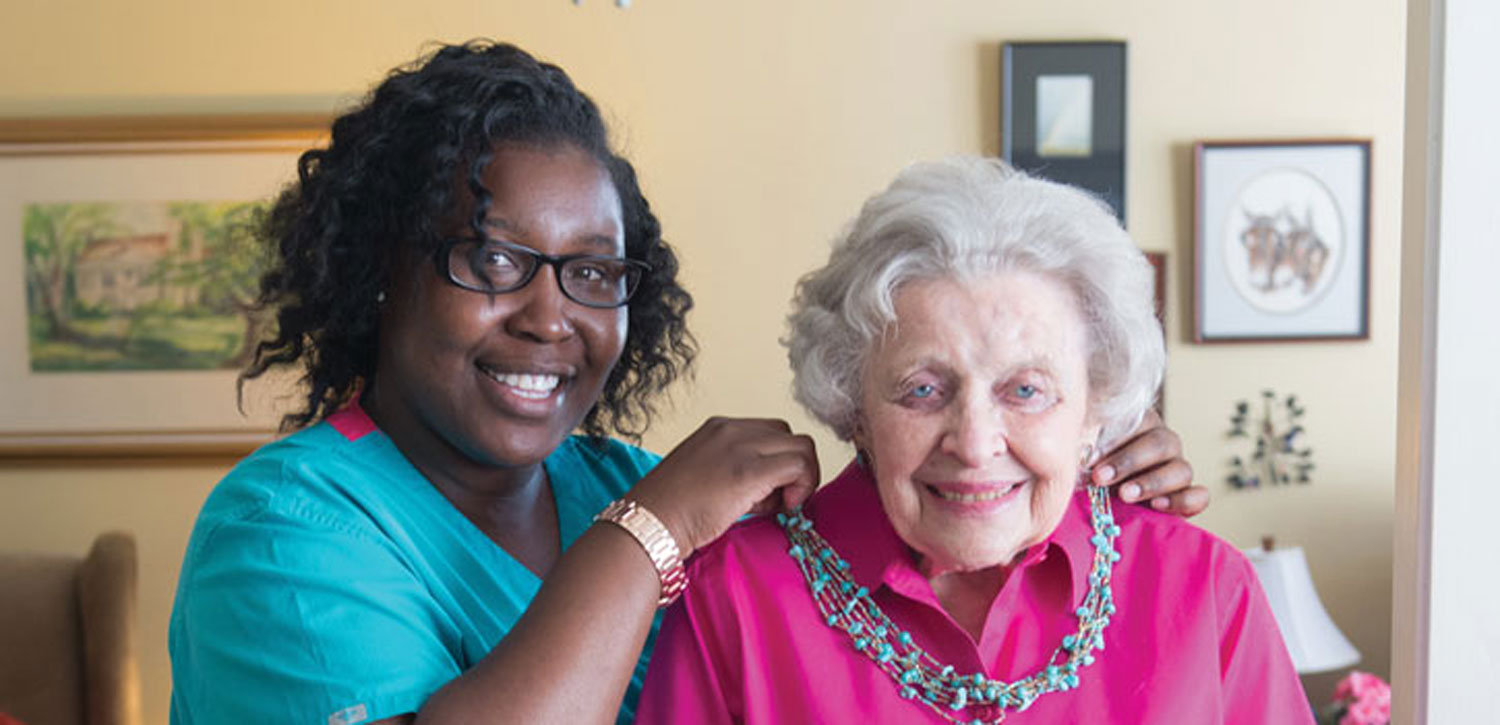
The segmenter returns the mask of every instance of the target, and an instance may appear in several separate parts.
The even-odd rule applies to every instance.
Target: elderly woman
[[[1149,265],[1103,206],[1078,191],[1016,173],[998,161],[967,158],[912,167],[866,206],[825,266],[801,280],[787,339],[798,401],[859,451],[856,460],[797,513],[742,523],[696,557],[688,569],[695,586],[666,618],[645,687],[639,722],[997,722],[1024,710],[1023,722],[1310,723],[1308,705],[1251,567],[1232,546],[1174,517],[1132,507],[1112,507],[1108,493],[1082,482],[1096,456],[1136,427],[1153,400],[1165,367],[1162,335],[1152,310]]]

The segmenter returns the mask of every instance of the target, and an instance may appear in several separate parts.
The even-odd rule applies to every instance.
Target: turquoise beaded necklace
[[[1104,650],[1102,633],[1116,610],[1110,585],[1113,565],[1120,557],[1113,544],[1120,531],[1113,518],[1108,492],[1099,487],[1088,486],[1095,552],[1089,590],[1083,603],[1076,611],[1078,632],[1064,637],[1042,668],[1029,677],[1011,683],[990,679],[982,673],[958,674],[953,666],[936,661],[914,642],[912,635],[895,625],[874,601],[866,587],[860,586],[849,576],[850,564],[833,550],[799,509],[776,516],[791,545],[787,551],[798,563],[825,624],[847,633],[856,651],[865,655],[894,680],[903,698],[917,700],[951,722],[977,725],[1003,722],[1007,710],[1024,711],[1042,694],[1065,691],[1079,686],[1079,669],[1095,662],[1094,650]],[[989,720],[959,718],[961,711],[980,705],[1000,714]]]

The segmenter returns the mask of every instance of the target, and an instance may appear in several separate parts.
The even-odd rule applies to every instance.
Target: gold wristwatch
[[[645,551],[658,573],[661,589],[657,607],[663,607],[675,601],[687,587],[687,578],[680,556],[680,549],[668,530],[655,515],[632,500],[622,498],[613,502],[594,518],[595,522],[604,521],[616,524],[631,534]]]

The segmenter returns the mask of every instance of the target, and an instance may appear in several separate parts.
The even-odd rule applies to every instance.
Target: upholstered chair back
[[[140,682],[135,652],[137,558],[134,538],[128,533],[114,532],[100,535],[85,558],[60,555],[0,552],[0,711],[30,725],[140,725]]]

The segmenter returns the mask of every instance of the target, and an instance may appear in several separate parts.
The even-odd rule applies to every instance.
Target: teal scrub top
[[[171,721],[177,725],[262,722],[352,725],[417,711],[429,696],[483,658],[517,622],[542,582],[470,522],[430,484],[356,406],[313,427],[261,448],[235,467],[209,496],[195,525],[186,552],[169,629],[173,682]],[[569,547],[589,526],[593,516],[657,464],[658,456],[611,439],[600,446],[572,436],[544,461],[555,497],[563,547]],[[645,653],[638,663],[619,720],[629,722],[646,668]],[[644,651],[654,643],[659,617]]]

